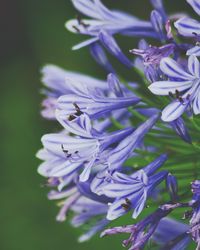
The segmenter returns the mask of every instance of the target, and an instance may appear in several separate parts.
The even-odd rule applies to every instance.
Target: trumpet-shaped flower
[[[155,82],[149,86],[151,92],[157,95],[171,95],[169,96],[175,95],[175,100],[170,103],[162,112],[162,120],[169,122],[173,121],[180,117],[187,109],[191,108],[194,114],[196,115],[200,113],[200,65],[198,59],[194,56],[190,56],[188,60],[188,72],[185,71],[177,62],[170,58],[166,58],[162,59],[160,66],[161,70],[168,78],[168,80],[159,81]]]

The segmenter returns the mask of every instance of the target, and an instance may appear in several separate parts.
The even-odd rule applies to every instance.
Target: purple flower
[[[131,176],[119,172],[115,172],[106,178],[104,180],[100,185],[93,182],[91,187],[93,191],[96,191],[99,195],[103,194],[110,198],[114,199],[114,202],[110,203],[107,215],[107,220],[113,220],[121,216],[127,212],[131,209],[135,209],[134,210],[132,217],[135,218],[140,214],[144,207],[147,199],[153,190],[160,182],[164,180],[167,175],[167,171],[162,171],[158,173],[154,174],[154,173],[167,159],[166,155],[161,155],[161,156],[141,170],[138,171],[130,175]],[[100,174],[97,178],[100,178]]]
[[[190,56],[188,60],[188,72],[185,71],[177,62],[170,58],[166,58],[162,59],[160,66],[162,71],[168,78],[168,80],[159,81],[155,82],[149,86],[151,92],[157,95],[171,95],[169,96],[175,95],[175,100],[165,108],[162,112],[162,120],[169,122],[173,121],[180,117],[187,109],[191,108],[196,116],[200,111],[200,71],[200,67],[198,59],[194,56]]]
[[[82,88],[82,84],[83,85],[89,88],[97,88],[103,90],[101,91],[105,91],[109,88],[106,82],[101,80],[96,79],[92,77],[82,74],[70,71],[67,71],[56,66],[52,65],[46,65],[42,70],[42,81],[46,88],[43,92],[47,97],[43,102],[42,105],[44,108],[42,111],[42,116],[48,119],[55,119],[55,110],[57,106],[57,98],[63,95],[68,94],[74,94],[75,89],[77,89]]]
[[[156,66],[157,66],[161,63],[160,62],[162,58],[170,56],[173,53],[175,45],[173,44],[167,44],[160,47],[153,46],[149,45],[146,49],[136,49],[130,50],[130,52],[136,55],[138,55],[142,57],[143,58],[143,62],[145,66],[151,65]]]
[[[125,35],[138,36],[151,36],[149,37],[155,36],[150,22],[140,20],[135,17],[120,11],[112,11],[108,9],[102,4],[100,0],[73,0],[72,2],[74,6],[78,11],[92,19],[80,19],[80,18],[73,20],[68,21],[66,24],[67,29],[73,32],[92,36],[92,38],[77,46],[79,47],[86,46],[98,40],[99,38],[98,36],[100,31],[103,30],[107,32],[111,35],[118,33]]]
[[[75,215],[73,217],[71,221],[71,225],[74,227],[79,227],[85,225],[85,223],[90,223],[90,221],[92,221],[89,230],[79,237],[79,242],[83,242],[88,240],[98,232],[103,230],[109,223],[110,222],[106,219],[104,217],[107,212],[108,207],[107,206],[107,205],[100,202],[94,201],[83,196],[82,196],[71,206],[70,210],[74,212]]]
[[[145,122],[138,127],[138,128],[133,131],[133,133],[128,136],[121,141],[109,154],[107,159],[107,163],[111,171],[115,170],[122,166],[122,165],[130,156],[135,149],[139,146],[142,141],[144,137],[148,132],[154,125],[158,119],[160,115],[156,114],[155,114]]]
[[[74,46],[73,49],[79,49],[85,46],[91,45],[99,41],[103,44],[106,49],[128,67],[132,67],[132,63],[128,59],[123,53],[117,44],[113,36],[113,35],[118,33],[123,35],[132,36],[138,36],[157,37],[156,33],[153,30],[152,26],[150,22],[140,20],[135,17],[120,11],[112,11],[108,9],[102,4],[100,0],[72,0],[73,4],[76,9],[83,14],[89,17],[91,19],[81,19],[79,16],[76,20],[71,20],[66,23],[66,27],[68,30],[73,32],[91,36],[92,37],[85,41],[79,44]],[[112,73],[114,71],[108,62],[105,56],[102,62],[102,57],[100,57],[99,50],[95,51],[93,46],[92,51],[92,55],[95,59],[100,58],[100,64],[104,66],[104,68],[106,64],[110,69]],[[97,49],[97,47],[94,48]]]
[[[125,247],[129,247],[129,250],[135,250],[142,249],[148,241],[152,236],[156,229],[159,224],[160,220],[165,217],[168,214],[168,210],[167,212],[161,209],[157,209],[157,210],[136,224],[134,225],[129,225],[107,229],[106,230],[102,232],[101,236],[112,235],[120,233],[129,233],[130,235],[129,239],[123,241],[123,246]]]
[[[163,1],[164,0],[151,0],[151,3],[155,9],[160,15],[162,18],[164,23],[166,23],[167,19],[167,15],[164,8]]]
[[[186,142],[189,143],[193,142],[192,141],[188,130],[183,119],[180,116],[179,118],[171,122],[170,123],[171,126],[174,130],[180,137],[182,139]]]
[[[191,240],[188,234],[189,227],[188,225],[167,217],[161,219],[153,235],[152,236],[152,240],[162,247],[162,249],[182,250],[186,249]]]
[[[172,201],[173,201],[173,202],[177,200],[178,196],[178,186],[176,177],[173,175],[172,175],[169,173],[166,179],[166,185]]]
[[[186,37],[194,38],[195,40],[200,41],[200,22],[194,19],[188,17],[184,17],[175,22],[175,26],[180,34]],[[198,15],[200,15],[200,4],[199,0],[187,0],[187,1]],[[187,55],[193,55],[200,56],[200,47],[197,45],[187,51]]]
[[[108,78],[108,94],[106,95],[102,89],[93,87],[88,88],[86,85],[82,84],[82,87],[77,88],[73,88],[73,94],[69,94],[61,96],[58,100],[57,108],[61,110],[65,113],[65,117],[69,116],[69,120],[76,116],[77,113],[85,113],[90,116],[91,119],[96,119],[101,117],[105,117],[105,115],[109,114],[114,110],[122,109],[129,106],[137,104],[141,100],[132,94],[132,96],[127,96],[123,94],[123,90],[120,85],[121,85],[115,75],[109,73]],[[119,91],[122,92],[119,97]],[[130,95],[130,91],[129,94]]]
[[[159,47],[148,45],[147,44],[145,41],[141,41],[139,44],[139,49],[134,49],[130,50],[131,53],[137,55],[141,56],[143,60],[144,70],[143,68],[146,78],[151,82],[153,82],[160,79],[161,72],[160,71],[159,65],[161,60],[162,59],[169,56],[174,52],[175,46],[174,44],[167,44],[160,47]]]
[[[62,125],[65,127],[66,131],[73,133],[75,136],[68,135],[66,132],[55,134],[49,134],[42,137],[42,142],[44,147],[45,157],[40,154],[39,152],[38,157],[46,162],[41,164],[38,170],[41,175],[48,177],[61,177],[71,175],[75,172],[83,170],[80,176],[80,180],[84,181],[88,180],[92,168],[95,162],[99,160],[101,153],[105,150],[111,145],[118,142],[123,138],[130,134],[133,130],[132,128],[128,128],[107,134],[101,132],[101,133],[92,128],[91,122],[89,118],[86,114],[81,114],[81,115],[72,120],[58,118]]]

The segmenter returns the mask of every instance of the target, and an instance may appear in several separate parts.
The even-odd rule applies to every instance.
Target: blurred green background
[[[0,65],[1,93],[0,103],[1,115],[1,154],[0,195],[1,199],[0,214],[1,231],[0,236],[0,250],[27,250],[80,249],[84,250],[95,249],[122,249],[120,239],[115,237],[103,239],[93,238],[89,243],[78,244],[76,240],[81,231],[70,228],[68,222],[60,224],[54,220],[58,210],[54,202],[48,201],[46,197],[47,189],[40,187],[46,181],[36,173],[39,162],[34,155],[41,146],[40,137],[44,134],[54,130],[54,123],[43,120],[40,116],[40,105],[42,97],[39,92],[42,86],[40,79],[40,69],[47,63],[53,63],[71,70],[75,70],[101,77],[106,77],[105,72],[97,66],[90,57],[87,48],[76,52],[71,51],[71,46],[85,38],[71,34],[65,30],[64,23],[69,19],[75,17],[76,13],[69,0],[0,0],[0,26],[2,30],[0,40]],[[148,0],[130,0],[122,1],[106,0],[107,5],[129,11],[147,19],[150,12],[150,5]],[[173,6],[169,6],[172,1],[166,1],[169,10],[173,8],[184,10],[186,5],[184,0],[174,0]],[[135,43],[134,39],[123,38],[123,45],[128,49],[132,48]],[[134,74],[124,70],[124,74],[131,79]],[[117,64],[116,67],[125,67]]]

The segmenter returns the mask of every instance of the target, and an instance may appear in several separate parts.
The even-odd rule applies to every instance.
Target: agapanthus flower
[[[123,226],[119,227],[115,227],[110,229],[106,229],[106,230],[102,232],[101,236],[112,235],[120,233],[129,233],[130,237],[126,240],[123,241],[123,246],[125,247],[129,247],[129,250],[135,250],[143,248],[152,236],[158,226],[161,219],[167,216],[169,212],[161,209],[157,209],[157,210],[136,224]]]
[[[85,113],[92,119],[96,119],[101,117],[105,117],[105,115],[109,114],[114,110],[118,110],[139,103],[140,99],[134,95],[130,96],[125,93],[123,93],[123,89],[121,89],[120,84],[118,80],[115,75],[109,73],[107,81],[108,83],[107,94],[106,96],[105,91],[98,87],[88,88],[86,85],[82,84],[82,86],[78,88],[73,86],[76,84],[72,84],[71,87],[73,90],[73,94],[69,94],[63,95],[58,99],[58,103],[57,108],[65,112],[65,117],[70,116],[69,120],[70,119],[77,115],[75,114],[80,112]]]
[[[61,124],[65,127],[66,131],[68,131],[72,133],[77,136],[72,136],[64,132],[55,134],[49,134],[42,137],[42,142],[44,147],[45,157],[41,157],[41,153],[38,154],[38,157],[43,160],[45,160],[45,162],[41,164],[38,171],[44,176],[49,177],[60,177],[73,174],[75,172],[83,168],[83,171],[79,178],[83,181],[86,181],[89,177],[92,168],[95,162],[100,158],[100,154],[105,150],[111,145],[119,141],[128,135],[130,135],[133,130],[132,128],[128,128],[118,131],[107,134],[101,133],[92,128],[91,122],[89,118],[86,114],[82,114],[74,119],[70,120],[66,119],[61,121]]]
[[[59,97],[66,94],[74,94],[74,89],[79,88],[83,85],[89,88],[97,88],[103,90],[101,91],[106,91],[108,88],[106,81],[101,80],[82,74],[76,72],[68,71],[53,65],[46,65],[42,70],[42,81],[44,85],[47,89],[43,90],[43,93],[47,96],[44,100],[42,104],[44,108],[42,111],[42,116],[48,119],[55,119],[55,110],[57,107],[57,101],[58,97]]]
[[[118,33],[125,35],[142,36],[155,36],[150,22],[140,20],[137,18],[126,13],[120,11],[110,10],[103,5],[100,0],[73,0],[72,2],[75,8],[80,12],[92,19],[84,19],[76,18],[78,19],[68,21],[66,24],[67,29],[73,32],[92,36],[92,38],[86,41],[77,47],[86,46],[98,40],[99,33],[102,29],[112,35]]]
[[[66,28],[73,32],[93,37],[73,47],[73,49],[79,49],[85,46],[92,45],[100,41],[103,46],[112,54],[128,67],[131,67],[131,63],[128,59],[123,53],[115,40],[113,36],[118,33],[122,35],[131,36],[138,36],[157,37],[150,22],[141,20],[129,14],[119,11],[114,10],[112,11],[107,8],[102,4],[100,0],[73,0],[72,2],[76,9],[84,15],[89,17],[91,19],[83,19],[79,17],[77,19],[71,20],[66,23]],[[95,59],[100,58],[99,50],[95,51],[94,46],[92,49],[92,54]],[[104,57],[103,67],[106,64],[110,66],[108,67],[113,71],[105,56]],[[100,63],[102,66],[102,59]],[[97,56],[96,51],[99,54]],[[105,63],[105,58],[107,62]]]
[[[180,19],[175,23],[175,26],[180,34],[186,37],[193,38],[195,39],[193,40],[197,40],[197,45],[193,47],[187,51],[187,55],[193,55],[200,56],[200,48],[198,44],[198,43],[200,40],[200,22],[196,20],[189,17],[184,17]],[[200,15],[200,4],[199,0],[186,0],[191,6],[195,12],[199,15]]]
[[[162,155],[157,159],[141,170],[137,171],[130,175],[122,174],[124,173],[115,172],[111,174],[110,178],[106,180],[100,185],[96,188],[96,192],[101,195],[103,194],[109,197],[114,199],[113,203],[109,205],[109,211],[108,209],[107,219],[113,220],[121,216],[133,208],[134,210],[132,217],[135,218],[140,214],[144,207],[147,199],[149,195],[150,195],[152,191],[158,184],[164,180],[167,175],[167,171],[162,171],[155,174],[153,173],[167,160],[166,155]]]
[[[187,249],[188,245],[189,244],[191,240],[188,233],[189,227],[187,224],[178,221],[168,217],[164,217],[166,218],[161,219],[152,237],[153,242],[155,242],[164,249],[178,250],[178,249],[182,250]]]
[[[185,71],[177,62],[170,58],[163,58],[160,64],[161,71],[168,77],[168,80],[159,81],[155,82],[149,86],[151,92],[157,95],[175,95],[174,98],[175,98],[162,112],[162,117],[163,121],[171,122],[175,120],[181,116],[187,109],[192,109],[194,114],[196,115],[200,113],[200,97],[199,99],[200,93],[200,67],[198,59],[194,56],[190,56],[188,59],[188,72]]]
[[[160,61],[164,58],[169,56],[174,52],[175,46],[174,44],[167,44],[160,47],[153,46],[149,45],[144,41],[141,41],[139,44],[139,49],[134,49],[130,50],[131,53],[142,57],[143,61],[142,62],[144,66],[144,72],[147,78],[150,82],[153,82],[160,79],[161,72],[160,71],[159,64],[160,66]]]

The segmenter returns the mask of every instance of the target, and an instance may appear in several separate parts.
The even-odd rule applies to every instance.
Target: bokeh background
[[[39,162],[34,155],[41,146],[40,137],[45,133],[54,131],[55,127],[54,123],[46,121],[40,117],[41,100],[40,89],[42,88],[40,70],[47,63],[52,63],[70,70],[74,70],[100,77],[105,78],[105,72],[96,65],[90,56],[87,48],[79,51],[71,51],[71,46],[84,39],[65,30],[64,24],[69,18],[74,18],[77,13],[69,0],[0,0],[0,25],[1,29],[0,40],[0,82],[1,90],[0,105],[1,115],[0,122],[1,144],[0,200],[0,250],[44,250],[63,249],[86,250],[94,249],[115,250],[122,249],[120,239],[116,237],[101,239],[94,237],[89,243],[78,244],[76,240],[81,231],[77,229],[72,229],[68,222],[60,224],[54,220],[58,209],[53,201],[48,201],[46,197],[47,189],[41,187],[46,181],[36,173]],[[150,13],[151,7],[148,0],[127,0],[123,1],[105,0],[106,4],[110,7],[119,8],[147,19]],[[187,10],[186,0],[164,0],[169,11],[174,10]],[[129,49],[134,47],[136,43],[133,39],[122,38],[122,47]],[[122,74],[128,78],[134,77],[134,73],[123,69]],[[117,68],[125,68],[115,62]]]

